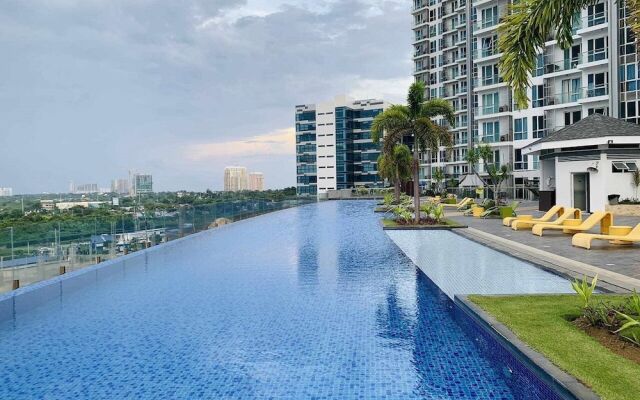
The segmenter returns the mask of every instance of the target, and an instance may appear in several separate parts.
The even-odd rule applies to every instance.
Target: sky
[[[295,185],[294,105],[325,101],[343,93],[356,98],[379,98],[402,103],[411,80],[411,1],[400,0],[2,0],[0,10],[0,187],[14,187],[14,193],[66,192],[71,181],[109,187],[111,179],[127,177],[129,169],[154,175],[154,190],[221,190],[225,165],[240,165],[265,174],[265,184],[269,189]]]

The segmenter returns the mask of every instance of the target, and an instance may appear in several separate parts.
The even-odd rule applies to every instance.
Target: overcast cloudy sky
[[[221,190],[224,165],[240,165],[264,172],[267,187],[295,186],[294,105],[330,99],[341,93],[363,98],[384,97],[391,101],[402,101],[411,79],[411,0],[2,0],[0,6],[0,184],[21,193],[66,191],[70,180],[107,187],[112,178],[125,177],[129,169],[153,173],[156,190]]]

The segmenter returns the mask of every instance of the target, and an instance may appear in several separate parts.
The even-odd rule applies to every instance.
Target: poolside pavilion
[[[546,210],[555,204],[571,206],[585,211],[602,210],[617,199],[635,199],[637,191],[632,179],[634,173],[640,164],[640,126],[619,119],[595,114],[535,142],[523,149],[523,154],[539,155],[541,169],[540,192],[540,210]]]

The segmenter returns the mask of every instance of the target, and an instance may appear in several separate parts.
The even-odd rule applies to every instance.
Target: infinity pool
[[[36,308],[16,313],[15,318],[0,323],[0,399],[490,399],[535,398],[498,365],[492,363],[455,321],[452,301],[418,270],[381,229],[371,202],[325,202],[262,216],[189,238],[172,246],[165,246],[91,273],[82,285],[60,285],[60,297]]]

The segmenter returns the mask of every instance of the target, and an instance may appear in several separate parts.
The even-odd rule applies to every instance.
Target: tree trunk
[[[395,199],[396,203],[398,204],[400,203],[401,187],[401,181],[399,177],[399,173],[397,169],[396,168],[395,175],[394,185]]]
[[[413,182],[414,190],[414,207],[415,223],[418,224],[420,223],[420,198],[419,175],[419,158],[417,137],[414,144],[414,159],[413,174],[414,184]]]

